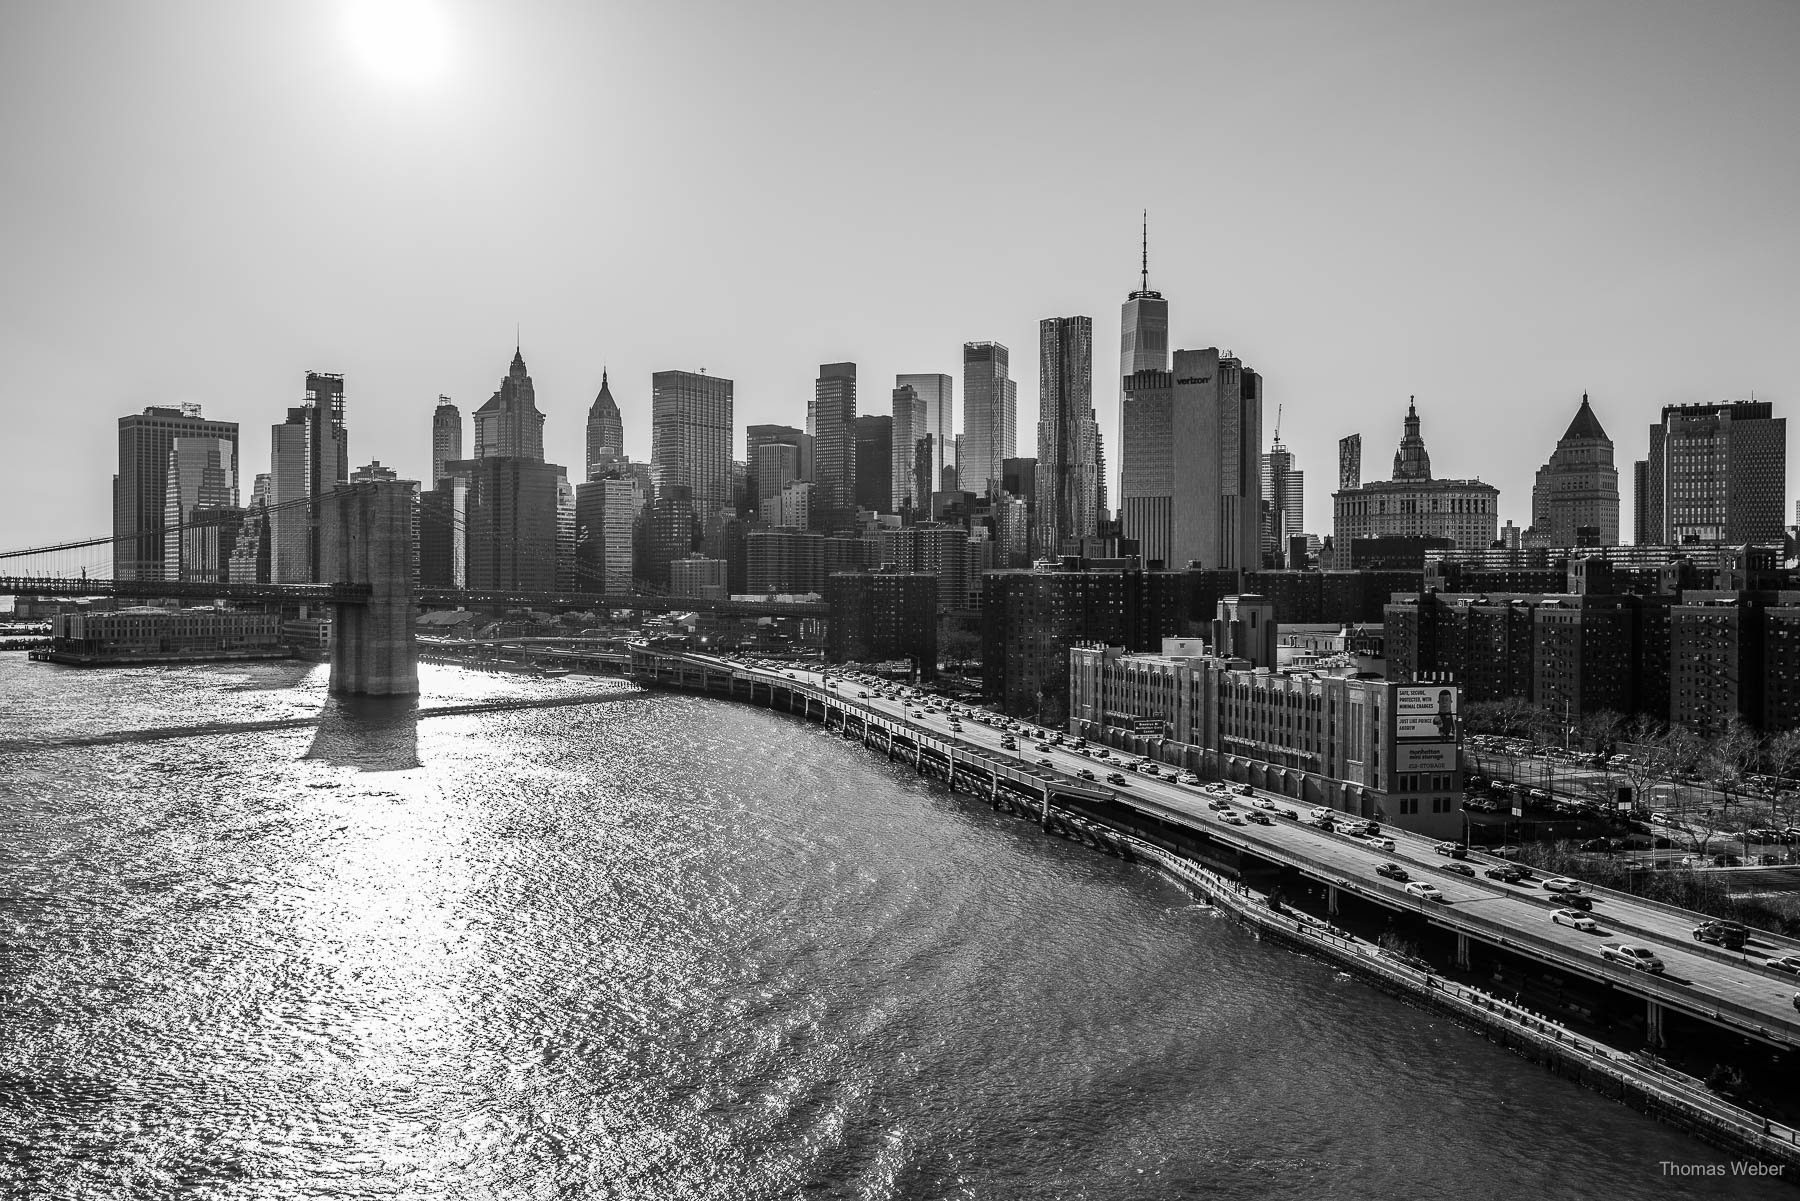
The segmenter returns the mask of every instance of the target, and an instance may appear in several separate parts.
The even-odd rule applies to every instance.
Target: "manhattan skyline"
[[[1307,484],[1311,532],[1325,534],[1336,439],[1360,432],[1375,463],[1386,460],[1414,394],[1444,475],[1477,475],[1501,489],[1500,518],[1529,524],[1531,482],[1586,391],[1623,464],[1643,457],[1662,405],[1759,399],[1789,413],[1800,387],[1792,330],[1800,326],[1800,237],[1787,216],[1800,88],[1784,66],[1800,35],[1793,5],[1509,7],[1507,12],[1309,5],[1246,16],[1215,7],[1147,6],[1153,44],[1095,14],[1031,23],[1025,6],[919,7],[834,22],[802,4],[764,20],[725,6],[624,6],[602,11],[419,1],[419,14],[382,48],[357,43],[336,3],[284,9],[207,4],[40,6],[15,10],[0,117],[19,183],[0,199],[10,280],[0,317],[16,484],[0,541],[20,546],[109,527],[108,470],[120,415],[189,402],[242,428],[242,485],[269,468],[266,429],[301,400],[306,372],[343,373],[355,463],[375,458],[429,482],[432,413],[443,393],[469,414],[490,395],[517,325],[544,415],[546,458],[581,463],[585,414],[608,368],[632,459],[649,460],[651,374],[699,370],[736,380],[735,458],[748,423],[800,425],[820,362],[856,361],[877,414],[897,373],[959,374],[962,345],[991,340],[1011,348],[1020,430],[1037,428],[1037,322],[1054,314],[1092,314],[1100,347],[1114,344],[1118,306],[1139,283],[1140,210],[1149,208],[1151,283],[1169,301],[1171,350],[1218,346],[1257,366]],[[804,64],[835,54],[857,61],[870,81],[922,62],[935,78],[926,91],[861,87],[842,105],[808,91]],[[1219,188],[1216,163],[1188,165],[1180,149],[1198,133],[1248,186]],[[1258,51],[1194,72],[1190,53],[1209,39]],[[1118,381],[1094,384],[1101,437],[1118,431]],[[814,156],[829,143],[847,187],[817,189]],[[956,182],[937,194],[883,182],[910,169]],[[1108,449],[1108,495],[1118,504],[1118,457]],[[437,21],[444,51],[425,62]]]

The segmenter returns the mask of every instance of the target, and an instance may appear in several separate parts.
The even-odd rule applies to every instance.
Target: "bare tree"
[[[1788,828],[1800,822],[1800,788],[1796,788],[1793,777],[1800,771],[1800,730],[1785,730],[1771,737],[1764,745],[1763,762],[1769,772],[1779,778],[1773,789],[1774,798],[1771,804],[1773,819]]]
[[[1742,788],[1746,777],[1760,761],[1762,748],[1760,740],[1741,718],[1734,716],[1726,728],[1703,745],[1697,766],[1703,779],[1718,790],[1720,798],[1717,826],[1729,828],[1732,805],[1743,798]]]

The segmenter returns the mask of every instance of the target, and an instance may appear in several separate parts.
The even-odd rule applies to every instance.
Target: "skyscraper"
[[[1285,559],[1288,538],[1304,533],[1304,474],[1295,469],[1293,453],[1282,443],[1278,429],[1269,451],[1262,456],[1262,494],[1267,513],[1263,534],[1263,554]]]
[[[1009,350],[1004,345],[991,341],[965,343],[963,350],[964,380],[964,426],[961,459],[957,467],[957,488],[985,496],[1000,485],[1003,459],[1016,456],[1016,383],[1009,378]]]
[[[540,463],[544,461],[543,437],[544,415],[536,409],[534,386],[518,348],[498,391],[474,414],[475,436],[475,458],[510,457]]]
[[[893,433],[895,422],[891,415],[868,415],[856,417],[854,425],[856,445],[855,504],[857,509],[878,512],[890,512],[893,489],[894,441]]]
[[[1036,478],[1039,494],[1037,499],[1038,545],[1048,554],[1057,554],[1065,538],[1090,537],[1098,532],[1100,509],[1098,429],[1092,406],[1092,321],[1086,316],[1044,319],[1040,324],[1040,408]],[[1003,461],[990,490],[996,494],[1002,490],[1005,474]]]
[[[920,498],[916,475],[921,440],[930,436],[927,426],[927,404],[914,385],[900,383],[892,392],[892,424],[891,431],[892,451],[890,512],[901,513],[913,507],[929,507],[929,497]]]
[[[241,526],[241,512],[232,524],[234,531],[225,544],[200,529],[182,529],[190,524],[199,525],[203,511],[217,523],[237,509],[236,440],[182,436],[174,438],[169,455],[164,518],[164,578],[170,580],[224,580],[237,526]]]
[[[1785,517],[1785,418],[1774,418],[1768,401],[1665,406],[1660,423],[1651,427],[1647,473],[1646,521],[1651,537],[1639,536],[1639,541],[1659,544],[1781,542]]]
[[[1121,329],[1118,450],[1122,455],[1125,442],[1125,411],[1126,379],[1138,372],[1148,370],[1167,371],[1169,364],[1168,303],[1159,292],[1148,287],[1147,209],[1143,216],[1139,289],[1130,293],[1121,310]]]
[[[1142,557],[1179,567],[1198,561],[1205,569],[1254,570],[1261,565],[1261,378],[1234,357],[1211,349],[1175,352],[1173,372],[1147,368],[1128,377],[1122,413],[1121,502],[1124,535],[1139,540]]]
[[[815,384],[815,393],[808,410],[808,433],[813,436],[814,461],[813,527],[830,532],[854,527],[856,478],[856,364],[849,362],[821,364]]]
[[[1546,465],[1537,471],[1532,494],[1532,524],[1536,543],[1562,548],[1584,545],[1616,546],[1620,540],[1620,498],[1613,443],[1607,436],[1584,394],[1577,412]]]
[[[118,420],[118,470],[113,480],[113,537],[114,574],[117,579],[165,579],[165,526],[170,452],[176,437],[217,438],[230,444],[230,472],[235,481],[238,467],[238,423],[204,420],[200,405],[189,404],[176,407],[153,406]]]
[[[651,471],[656,499],[661,500],[669,488],[685,488],[684,510],[689,521],[727,508],[732,504],[733,381],[727,378],[683,371],[664,371],[653,374]],[[677,506],[660,511],[667,550],[679,540]]]
[[[914,373],[896,375],[896,387],[912,387],[925,406],[924,424],[916,429],[913,436],[915,444],[928,435],[932,438],[929,492],[940,489],[945,468],[953,464],[952,454],[956,436],[953,398],[954,388],[952,376],[945,374]],[[930,510],[930,498],[928,494],[914,494],[915,508]]]
[[[444,477],[443,464],[463,458],[463,433],[460,411],[447,396],[440,394],[433,419],[432,487],[436,488]]]
[[[1638,545],[1653,544],[1655,540],[1648,516],[1649,495],[1648,460],[1635,460],[1633,464],[1633,491],[1634,543]]]
[[[314,372],[307,375],[303,405],[288,410],[286,421],[272,427],[270,508],[271,580],[277,583],[320,583],[319,499],[349,480],[349,456],[344,414],[343,375]]]
[[[623,594],[631,591],[635,576],[636,525],[647,504],[637,481],[616,466],[601,476],[577,486],[577,591]]]
[[[610,390],[607,372],[603,369],[602,385],[588,413],[586,427],[585,479],[594,479],[611,466],[611,459],[624,456],[622,417]]]
[[[1353,434],[1340,439],[1339,444],[1339,490],[1347,492],[1361,487],[1361,434]]]

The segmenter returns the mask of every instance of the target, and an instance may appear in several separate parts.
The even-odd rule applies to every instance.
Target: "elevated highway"
[[[919,704],[892,699],[845,679],[790,667],[764,668],[710,656],[652,651],[633,645],[633,672],[640,680],[750,699],[785,697],[785,705],[822,721],[884,731],[891,743],[992,765],[1044,796],[1047,806],[1065,806],[1090,816],[1121,818],[1138,834],[1163,829],[1212,852],[1209,862],[1290,870],[1338,895],[1351,894],[1455,934],[1457,962],[1465,964],[1476,947],[1498,948],[1609,987],[1642,1003],[1648,1041],[1659,1042],[1665,1013],[1679,1013],[1785,1052],[1800,1048],[1800,1016],[1794,1002],[1800,979],[1765,967],[1774,956],[1800,953],[1800,944],[1759,933],[1742,953],[1729,952],[1692,940],[1691,931],[1703,916],[1620,894],[1588,890],[1601,933],[1589,933],[1553,923],[1550,915],[1563,904],[1535,880],[1519,886],[1488,879],[1480,873],[1503,862],[1474,854],[1467,861],[1477,873],[1473,879],[1445,870],[1451,860],[1436,853],[1436,842],[1384,826],[1395,847],[1391,852],[1285,817],[1293,803],[1279,796],[1235,797],[1239,810],[1260,800],[1273,825],[1232,825],[1206,806],[1210,795],[1174,780],[1127,772],[1125,787],[1080,779],[1083,768],[1100,775],[1118,768],[1064,746],[1034,751],[1035,739],[1020,731],[1018,752],[1001,747],[1004,731],[970,718],[954,733],[944,711],[914,716]],[[1601,958],[1600,945],[1617,940],[1650,946],[1667,967],[1657,976]],[[1417,897],[1375,870],[1390,861],[1442,891],[1441,902]]]

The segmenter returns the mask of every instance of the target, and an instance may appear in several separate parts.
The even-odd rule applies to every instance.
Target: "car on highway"
[[[1048,756],[1037,760],[1038,765],[1044,767],[1049,768],[1054,766],[1053,762]]]
[[[1439,866],[1439,870],[1453,873],[1472,878],[1476,875],[1475,869],[1466,863],[1453,861]]]
[[[1455,859],[1461,859],[1466,857],[1466,849],[1452,841],[1438,842],[1434,847],[1435,853]]]
[[[1506,883],[1517,884],[1528,878],[1528,873],[1517,864],[1503,864],[1498,866],[1486,869],[1483,874],[1488,878]]]
[[[1266,813],[1259,810],[1252,810],[1246,815],[1251,822],[1262,825],[1272,825],[1273,821]]]
[[[1739,923],[1725,920],[1714,920],[1701,923],[1692,930],[1692,937],[1697,941],[1712,943],[1733,950],[1741,949],[1748,940],[1748,929]]]
[[[1584,893],[1564,893],[1557,899],[1566,907],[1589,912],[1593,907],[1593,900]]]
[[[1553,911],[1552,920],[1557,924],[1566,925],[1583,932],[1598,933],[1599,927],[1593,918],[1575,909],[1564,908]]]
[[[1277,807],[1273,801],[1265,797],[1265,798],[1255,798],[1252,803],[1256,808],[1267,811],[1275,811]]]
[[[1230,801],[1222,798],[1215,798],[1207,802],[1207,808],[1216,811],[1228,809],[1231,807]]]
[[[1052,749],[1052,743],[1041,741],[1035,744],[1035,749],[1040,752],[1050,752]]]
[[[1665,970],[1665,964],[1650,948],[1637,944],[1619,942],[1603,944],[1601,948],[1602,957],[1607,960],[1622,963],[1633,968],[1655,974],[1662,974]]]
[[[1786,955],[1768,959],[1764,966],[1772,970],[1786,972],[1791,974],[1800,975],[1800,955]]]
[[[1578,892],[1582,890],[1582,883],[1575,879],[1564,877],[1554,877],[1544,881],[1543,885],[1546,890],[1554,892]]]
[[[1253,795],[1253,790],[1248,784],[1238,784],[1230,788],[1230,791],[1241,796],[1249,796]]]
[[[1192,772],[1182,772],[1178,778],[1178,782],[1185,785],[1197,785],[1201,784],[1201,778],[1196,774]]]
[[[1077,774],[1080,779],[1093,781],[1097,778],[1093,770],[1084,768],[1079,770]]]
[[[1426,882],[1415,881],[1407,883],[1404,887],[1405,893],[1424,899],[1439,902],[1445,902],[1447,898],[1436,886]]]
[[[1106,748],[1102,748],[1095,752],[1095,757],[1103,759],[1107,759],[1111,758],[1111,750]]]
[[[1106,781],[1109,783],[1118,786],[1122,786],[1127,784],[1126,778],[1122,773],[1116,772],[1112,772],[1107,774]]]
[[[1247,824],[1244,817],[1236,811],[1228,809],[1220,814],[1221,818],[1225,823],[1237,826],[1243,826]]]
[[[1335,823],[1328,817],[1323,818],[1309,818],[1307,823],[1324,832],[1329,833],[1335,832]]]
[[[1295,810],[1291,808],[1283,808],[1276,811],[1279,815],[1289,820],[1299,821],[1299,816]]]
[[[1377,875],[1397,881],[1405,881],[1409,879],[1408,873],[1400,864],[1388,862],[1378,866],[1376,870]]]

